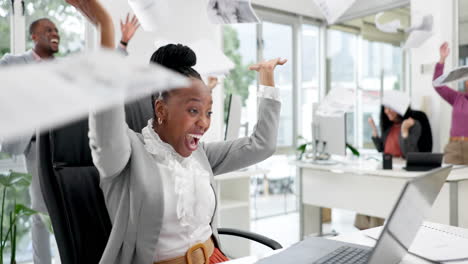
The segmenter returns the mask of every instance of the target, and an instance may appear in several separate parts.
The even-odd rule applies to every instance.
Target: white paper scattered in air
[[[349,98],[354,98],[354,90],[352,89],[338,87],[330,90],[330,91],[322,101],[319,106],[317,110],[317,114],[325,116],[342,114],[353,110],[354,106],[354,100]]]
[[[384,13],[382,12],[381,12],[377,14],[375,18],[375,22],[376,26],[380,31],[388,33],[397,33],[399,28],[401,28],[401,22],[398,20],[393,20],[383,24],[379,22],[380,18],[382,17]]]
[[[328,22],[328,24],[334,24],[356,1],[357,0],[314,0],[315,3]]]
[[[433,82],[433,86],[438,87],[438,86],[442,86],[448,83],[456,81],[460,81],[467,80],[468,78],[468,66],[462,66],[457,68],[456,68],[451,71],[444,74],[440,76],[435,80]]]
[[[228,74],[230,70],[235,67],[234,63],[226,56],[220,48],[215,46],[212,41],[206,40],[199,40],[187,46],[191,47],[197,55],[197,64],[194,68],[202,75],[221,75]]]
[[[406,49],[417,48],[419,47],[430,38],[433,34],[433,16],[431,15],[427,15],[422,18],[421,22],[411,27],[406,30],[409,34],[408,38],[407,39],[403,48]]]
[[[188,80],[159,66],[129,60],[114,51],[101,51],[91,53],[74,55],[60,60],[31,65],[12,66],[0,68],[0,77],[4,91],[0,97],[0,141],[27,134],[39,128],[43,130],[52,128],[87,116],[90,109],[97,110],[104,109],[121,102],[122,97],[128,102],[148,95],[156,91],[188,85]]]
[[[251,4],[251,0],[208,0],[207,11],[208,16],[212,23],[217,24],[226,24],[249,23],[259,23],[260,21],[253,8]]]
[[[162,27],[163,28],[171,25],[167,23],[171,15],[175,17],[175,14],[170,14],[169,1],[163,0],[128,0],[129,5],[137,17],[143,29],[143,30],[153,32]]]

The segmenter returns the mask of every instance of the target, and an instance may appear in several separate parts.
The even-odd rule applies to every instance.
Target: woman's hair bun
[[[195,52],[187,46],[180,44],[169,44],[164,46],[163,46],[156,50],[151,57],[150,62],[157,63],[164,66],[168,68],[175,69],[175,70],[186,67],[192,67],[196,64],[197,60]]]

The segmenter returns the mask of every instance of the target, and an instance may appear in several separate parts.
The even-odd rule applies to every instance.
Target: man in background
[[[55,54],[59,51],[60,35],[56,26],[49,18],[41,18],[31,23],[29,30],[30,37],[33,42],[33,48],[30,50],[20,55],[13,55],[7,54],[0,59],[0,66],[24,64],[36,63],[40,63],[47,60],[51,60],[55,59]],[[47,210],[40,187],[38,176],[38,167],[36,153],[36,139],[33,131],[30,135],[17,138],[15,141],[7,142],[1,142],[1,151],[13,155],[20,155],[24,154],[26,158],[26,166],[27,170],[32,176],[32,182],[29,189],[31,200],[31,209],[48,215]],[[50,235],[48,229],[42,219],[39,215],[33,215],[31,228],[33,252],[33,260],[35,264],[51,264],[51,258]],[[134,16],[130,21],[128,13],[125,22],[121,22],[121,26],[122,38],[116,50],[127,56],[126,48],[139,26],[138,19]],[[26,120],[18,120],[21,122]]]

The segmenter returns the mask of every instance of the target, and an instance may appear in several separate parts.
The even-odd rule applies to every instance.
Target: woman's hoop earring
[[[159,116],[158,118],[158,124],[161,125],[163,124],[161,123],[163,123],[161,118]]]

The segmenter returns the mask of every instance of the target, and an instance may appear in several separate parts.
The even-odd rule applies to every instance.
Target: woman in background
[[[452,106],[452,120],[450,134],[450,139],[444,150],[444,162],[452,164],[463,164],[468,165],[468,94],[466,90],[463,92],[456,91],[446,86],[442,86],[438,87],[435,87],[436,92],[447,102]],[[450,52],[447,41],[440,46],[440,60],[436,65],[433,78],[434,80],[443,74],[445,61]]]
[[[373,119],[369,118],[369,123],[372,129],[372,139],[377,150],[384,153],[389,154],[395,157],[405,158],[409,152],[431,152],[432,148],[432,135],[429,123],[426,116],[423,112],[411,110],[409,106],[410,102],[409,97],[402,92],[396,91],[385,91],[381,108],[380,119],[381,137]]]

